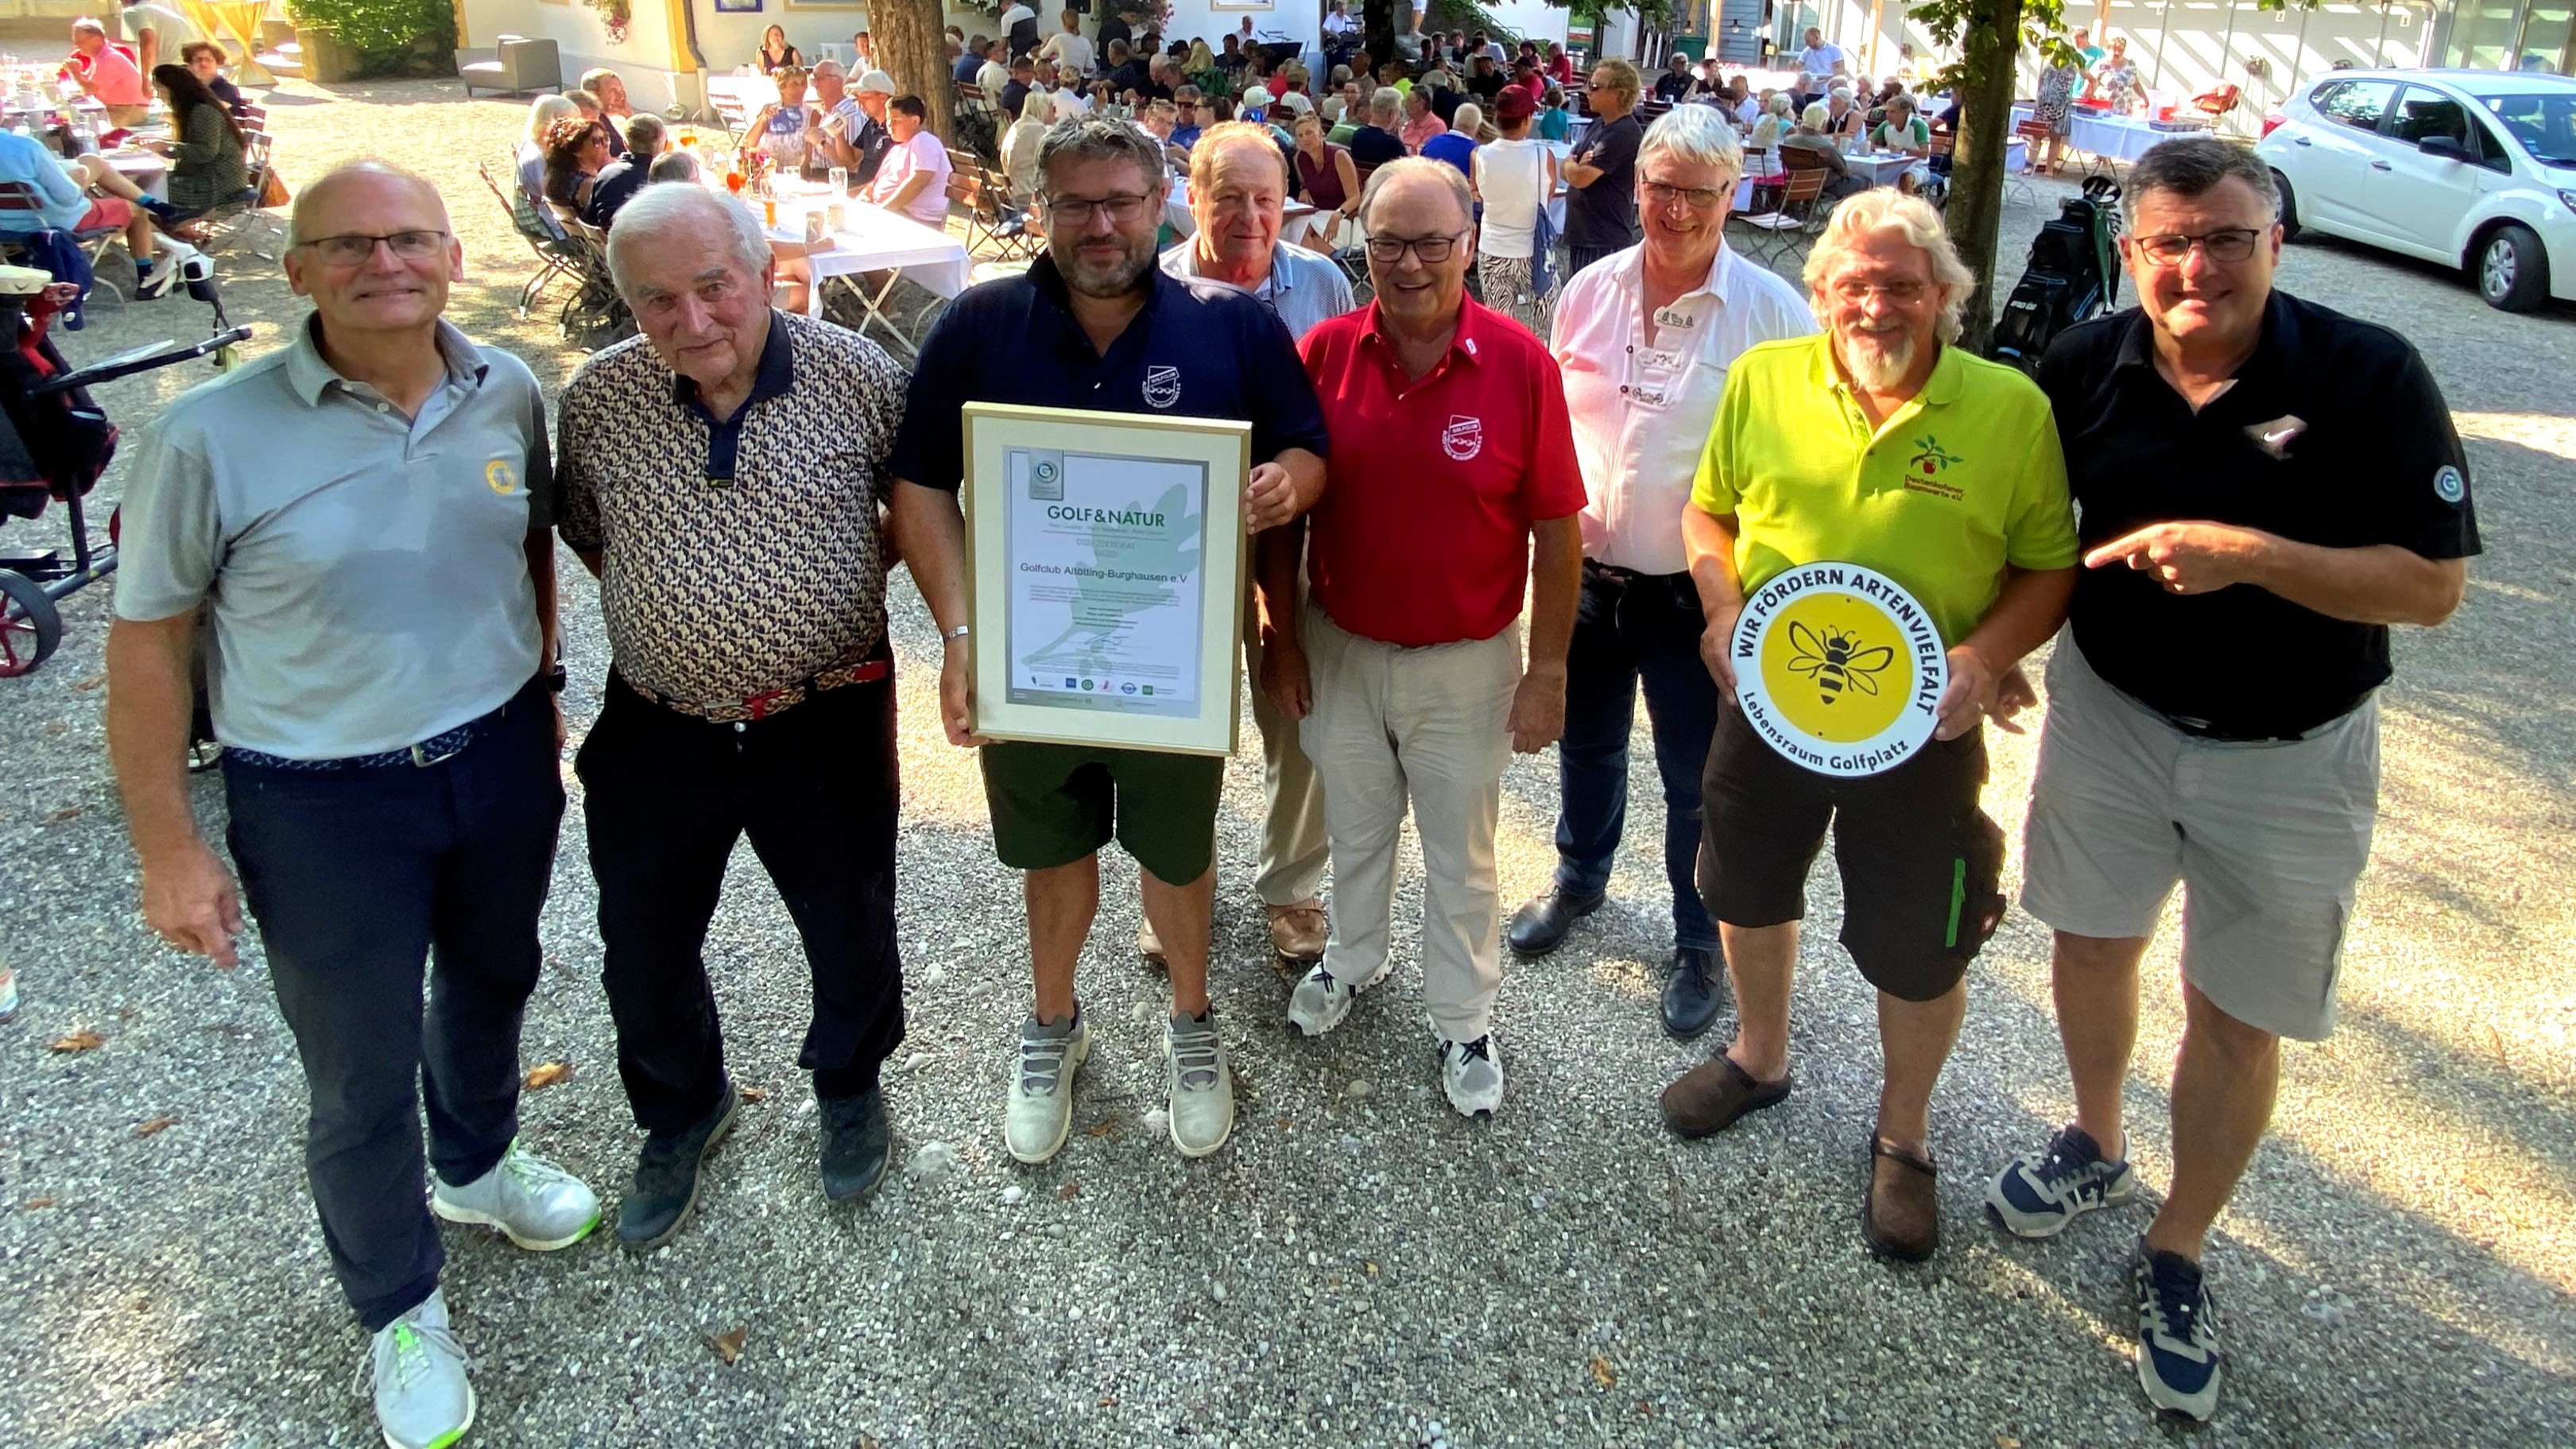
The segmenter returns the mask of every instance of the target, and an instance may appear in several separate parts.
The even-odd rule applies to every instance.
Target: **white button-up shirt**
[[[1659,311],[1652,345],[1645,329],[1642,243],[1613,254],[1567,280],[1556,303],[1550,349],[1561,368],[1587,499],[1580,523],[1586,558],[1652,576],[1687,570],[1680,523],[1730,366],[1745,349],[1763,341],[1814,334],[1818,329],[1807,300],[1792,283],[1721,246],[1706,280]]]

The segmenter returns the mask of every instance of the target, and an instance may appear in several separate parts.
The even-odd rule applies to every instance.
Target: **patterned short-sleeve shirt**
[[[558,406],[559,532],[568,547],[601,553],[601,595],[615,666],[625,678],[654,692],[703,705],[734,703],[796,683],[878,647],[885,637],[885,567],[879,518],[889,452],[904,408],[905,374],[880,348],[845,328],[773,309],[758,380],[735,417],[719,423],[699,403],[695,384],[674,374],[640,336],[593,355],[566,385]]]

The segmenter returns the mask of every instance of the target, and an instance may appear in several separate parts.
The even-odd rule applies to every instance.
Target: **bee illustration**
[[[1859,640],[1828,625],[1821,635],[1795,619],[1789,625],[1794,654],[1787,668],[1793,673],[1814,675],[1822,703],[1833,703],[1847,686],[1869,696],[1880,693],[1874,677],[1893,663],[1894,651],[1886,645],[1860,649]]]

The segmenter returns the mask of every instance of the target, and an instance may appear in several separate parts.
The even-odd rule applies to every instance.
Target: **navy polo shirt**
[[[1068,291],[1051,258],[1041,256],[1025,274],[975,285],[949,306],[922,345],[892,456],[893,475],[922,486],[957,492],[964,476],[962,405],[981,402],[1250,421],[1252,457],[1257,464],[1295,447],[1325,456],[1328,432],[1320,405],[1288,331],[1264,304],[1234,287],[1148,268],[1146,302],[1105,355],[1097,351],[1070,310]]]
[[[2067,330],[2047,350],[2036,377],[2054,407],[2085,550],[2158,522],[2200,520],[2245,527],[2328,548],[2394,545],[2438,561],[2475,555],[2481,549],[2464,454],[2443,396],[2416,349],[2397,332],[2273,291],[2257,346],[2228,388],[2195,411],[2154,366],[2151,322],[2135,308]],[[2116,565],[2080,570],[2070,614],[2074,640],[2100,677],[2190,731],[2237,739],[2292,738],[2351,711],[2391,675],[2389,628],[2332,618],[2248,583],[2185,597],[2167,592],[2150,573]]]

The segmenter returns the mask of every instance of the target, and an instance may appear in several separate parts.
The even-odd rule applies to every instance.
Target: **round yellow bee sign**
[[[1875,570],[1841,562],[1818,562],[1790,568],[1753,591],[1735,629],[1730,650],[1737,682],[1737,699],[1757,733],[1785,757],[1819,773],[1849,777],[1879,773],[1910,757],[1932,734],[1947,681],[1946,648],[1929,614],[1899,583]]]

